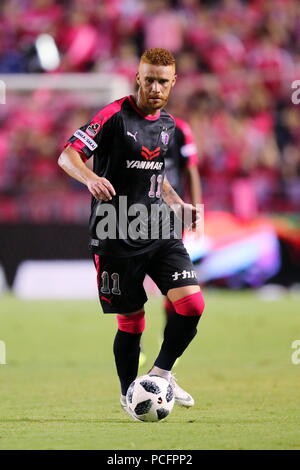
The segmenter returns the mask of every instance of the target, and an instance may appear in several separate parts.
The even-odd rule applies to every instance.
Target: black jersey
[[[94,164],[93,171],[99,176],[104,177],[110,181],[116,192],[111,201],[98,201],[92,197],[91,214],[89,228],[91,240],[90,244],[94,252],[115,256],[130,256],[140,254],[151,249],[159,242],[161,231],[161,212],[159,212],[159,234],[153,239],[150,235],[150,224],[158,212],[151,212],[151,205],[164,206],[161,196],[161,192],[165,170],[164,158],[174,133],[175,121],[165,110],[161,110],[156,116],[146,116],[138,109],[132,96],[128,96],[114,102],[100,110],[92,120],[75,132],[66,145],[70,145],[79,152],[84,160],[94,155]],[[146,228],[147,234],[145,238],[134,239],[127,230],[128,224],[139,214]],[[111,222],[112,212],[103,212],[103,207],[114,209],[117,218],[115,222],[116,232],[104,237],[100,234],[99,226],[106,220]],[[133,210],[127,218],[127,229],[120,221],[120,214],[124,216],[134,204]],[[146,211],[138,214],[134,212],[139,208],[140,203]]]
[[[165,165],[167,178],[173,188],[182,199],[184,196],[184,181],[183,174],[185,169],[189,166],[198,166],[198,159],[196,146],[194,142],[191,129],[188,123],[181,119],[176,118],[175,121],[176,124],[175,135],[165,157]]]

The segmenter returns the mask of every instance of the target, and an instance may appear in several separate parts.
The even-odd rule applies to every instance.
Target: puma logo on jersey
[[[160,152],[160,147],[157,147],[155,150],[151,151],[146,147],[144,146],[142,146],[141,155],[147,160],[151,160],[154,158],[159,156]]]
[[[137,141],[137,140],[136,136],[138,132],[137,130],[133,135],[131,132],[127,131],[127,135],[131,137],[135,140],[136,143]]]
[[[161,170],[163,166],[164,163],[162,162],[147,161],[133,160],[132,161],[126,160],[126,167],[129,168],[143,169],[150,170]]]

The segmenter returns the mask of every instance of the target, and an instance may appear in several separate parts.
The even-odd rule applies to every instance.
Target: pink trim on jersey
[[[185,121],[179,118],[174,118],[176,125],[182,132],[184,136],[185,146],[191,146],[192,149],[193,145],[196,149],[196,145],[194,141],[190,125]],[[198,166],[199,161],[197,153],[192,151],[191,154],[188,154],[188,162],[187,166]]]
[[[128,98],[131,98],[128,96],[126,96],[122,98],[111,103],[103,108],[96,114],[92,120],[89,125],[93,124],[94,123],[98,123],[101,125],[100,126],[97,132],[98,133],[103,125],[115,114],[119,112],[121,110],[123,102]]]
[[[101,109],[93,118],[89,124],[89,126],[95,123],[100,124],[99,128],[97,130],[97,134],[105,123],[115,114],[121,110],[123,102],[130,97],[126,96],[118,100],[117,100]],[[64,146],[64,148],[72,147],[79,152],[84,162],[88,160],[83,150],[85,146],[84,142],[81,142],[78,138],[72,143],[67,142]]]
[[[70,147],[74,148],[80,155],[82,160],[83,160],[85,163],[88,159],[86,155],[82,149],[86,145],[78,139],[72,143],[68,142],[65,144],[63,148],[66,149]]]
[[[144,118],[148,120],[156,120],[160,118],[160,109],[158,112],[155,116],[149,115],[145,115],[137,106],[134,98],[131,94],[128,98],[130,103],[136,112]]]

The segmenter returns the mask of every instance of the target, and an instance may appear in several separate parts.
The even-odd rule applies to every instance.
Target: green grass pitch
[[[21,301],[9,296],[0,297],[0,338],[6,345],[6,365],[0,365],[0,449],[102,449],[127,450],[258,449],[300,449],[300,364],[294,365],[291,360],[293,340],[300,339],[300,316],[299,299],[288,295],[275,302],[262,301],[254,293],[217,291],[206,292],[206,311],[200,322],[197,336],[178,364],[176,372],[180,384],[194,396],[196,403],[192,409],[175,408],[166,421],[155,423],[133,422],[119,407],[119,387],[114,368],[112,346],[115,329],[115,317],[101,314],[97,301],[75,301]],[[140,370],[140,374],[146,373],[158,350],[163,323],[161,299],[154,298],[146,304],[146,327],[143,343],[149,362]]]

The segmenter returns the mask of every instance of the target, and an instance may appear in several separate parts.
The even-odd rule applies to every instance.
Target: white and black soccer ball
[[[175,399],[173,388],[170,384],[167,379],[153,375],[144,375],[135,379],[131,384],[128,389],[126,396],[127,405],[133,415],[140,421],[158,421],[167,417],[171,412],[173,408]]]

